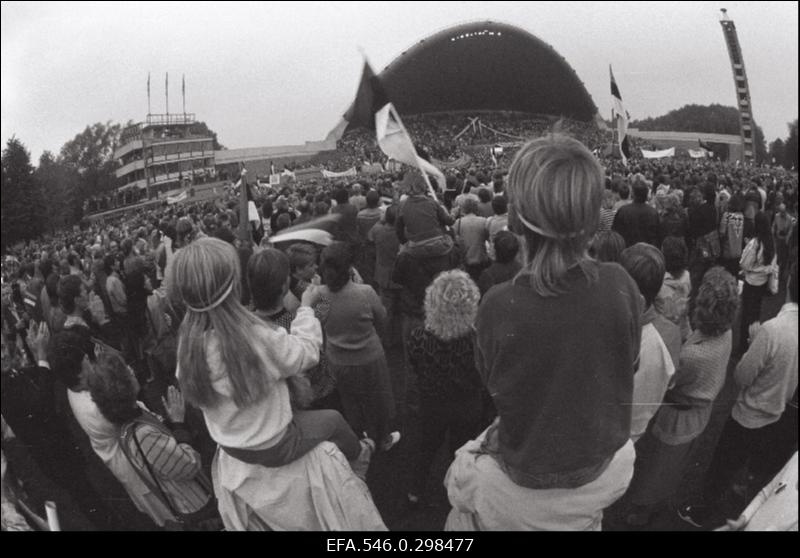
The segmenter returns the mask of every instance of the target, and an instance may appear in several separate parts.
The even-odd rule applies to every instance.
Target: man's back
[[[622,235],[626,242],[626,246],[629,247],[639,242],[644,242],[658,247],[658,224],[659,220],[657,211],[645,203],[635,202],[622,207],[618,210],[613,223],[612,230]]]

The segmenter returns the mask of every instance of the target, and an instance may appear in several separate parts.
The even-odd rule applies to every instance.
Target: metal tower
[[[740,119],[740,133],[742,141],[744,162],[753,162],[755,158],[754,131],[750,94],[739,41],[734,22],[727,16],[727,9],[721,9],[722,15],[720,20],[730,59],[734,78]]]

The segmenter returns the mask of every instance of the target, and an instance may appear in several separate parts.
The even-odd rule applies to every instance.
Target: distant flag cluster
[[[629,113],[624,109],[620,92],[616,82],[610,64],[609,66],[612,99],[613,98],[614,107],[612,110],[612,120],[616,118],[618,134],[618,142],[623,163],[627,166],[627,160],[630,156],[630,149],[627,135],[627,131],[629,120]]]

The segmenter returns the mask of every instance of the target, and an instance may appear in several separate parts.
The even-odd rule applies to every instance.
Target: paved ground
[[[405,426],[402,441],[387,454],[377,454],[368,474],[368,483],[376,504],[390,530],[405,531],[442,531],[450,507],[443,485],[443,480],[451,457],[445,455],[444,446],[440,451],[428,480],[427,503],[413,508],[406,503],[405,496],[410,483],[409,475],[413,468],[419,442],[419,421],[412,415]],[[679,503],[699,494],[701,479],[710,462],[719,435],[737,395],[737,390],[731,375],[736,362],[730,361],[728,379],[716,401],[711,419],[673,504]],[[653,531],[685,531],[696,530],[678,518],[671,508],[660,512],[646,529]],[[765,300],[762,305],[762,322],[777,315],[786,295],[782,292]],[[603,527],[607,530],[626,530],[615,521],[615,505],[606,512]],[[403,356],[398,348],[387,353],[391,371],[403,365]],[[738,342],[738,322],[734,328],[734,348]]]

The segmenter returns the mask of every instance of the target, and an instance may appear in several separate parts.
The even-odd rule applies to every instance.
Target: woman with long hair
[[[761,305],[762,299],[769,294],[768,287],[769,276],[777,260],[769,219],[762,211],[755,215],[755,235],[748,243],[743,252],[739,263],[744,276],[744,283],[742,293],[742,306],[740,326],[739,351],[743,355],[749,344],[749,328],[754,323],[760,321]]]
[[[230,529],[270,528],[323,529],[323,511],[313,516],[292,514],[292,507],[318,509],[311,499],[311,480],[291,486],[278,487],[275,480],[288,472],[309,471],[313,463],[321,475],[352,475],[348,468],[342,470],[342,453],[364,476],[373,445],[370,439],[361,443],[336,411],[292,411],[287,379],[317,364],[322,340],[321,327],[311,308],[319,297],[318,288],[308,287],[288,331],[265,323],[240,303],[241,283],[239,261],[236,251],[230,244],[214,238],[205,238],[193,242],[179,251],[170,270],[170,287],[188,309],[179,330],[177,375],[182,392],[188,401],[202,410],[211,436],[220,446],[212,466],[215,489],[226,526]],[[332,525],[339,525],[348,511],[338,502],[333,509]],[[356,485],[362,501],[367,486]]]
[[[524,239],[525,266],[513,281],[496,286],[486,294],[477,313],[476,366],[496,406],[498,418],[482,435],[459,450],[445,480],[452,507],[446,529],[601,529],[602,511],[623,494],[633,473],[634,449],[629,439],[634,368],[639,348],[643,303],[636,284],[619,264],[598,262],[588,255],[588,245],[598,228],[604,175],[594,155],[577,140],[556,134],[529,142],[517,154],[510,168],[508,190],[510,203],[509,228]]]
[[[738,192],[731,196],[719,224],[719,230],[721,245],[721,259],[720,264],[735,277],[739,274],[739,260],[742,254],[744,235],[744,197]]]

